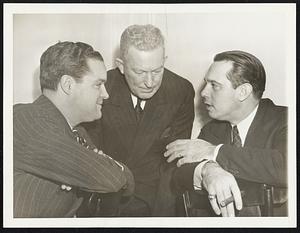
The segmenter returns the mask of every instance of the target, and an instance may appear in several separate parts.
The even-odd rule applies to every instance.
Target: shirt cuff
[[[198,164],[194,170],[193,181],[194,190],[202,190],[202,174],[201,176],[203,166],[210,160],[205,159],[203,160]]]
[[[220,145],[217,145],[214,151],[214,155],[212,160],[216,162],[216,161],[218,154],[219,150],[223,144],[218,144]]]

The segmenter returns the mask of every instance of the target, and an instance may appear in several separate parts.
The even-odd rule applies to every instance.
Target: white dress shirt
[[[132,94],[131,93],[131,98],[133,103],[134,109],[137,103],[137,97]],[[144,110],[145,105],[146,101],[145,100],[141,100],[141,108]]]
[[[258,104],[253,111],[243,120],[237,124],[237,126],[241,140],[242,144],[243,147],[245,142],[245,141],[248,131],[255,116],[258,108]],[[209,161],[207,160],[202,162],[195,168],[194,173],[194,189],[197,190],[202,189],[201,182],[202,182],[202,178],[200,174],[201,174],[203,166]],[[219,150],[222,146],[224,144],[220,144],[218,145],[217,145],[214,151],[214,156],[212,160],[216,162]],[[235,125],[231,124],[232,127]]]

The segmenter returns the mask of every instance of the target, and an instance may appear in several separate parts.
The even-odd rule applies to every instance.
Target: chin
[[[141,93],[137,96],[140,98],[146,100],[152,98],[156,92],[152,93]]]

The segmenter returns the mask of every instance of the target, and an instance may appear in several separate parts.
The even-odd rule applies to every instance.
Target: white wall
[[[265,67],[267,75],[267,84],[264,96],[273,99],[276,104],[288,105],[286,88],[288,71],[287,60],[289,43],[287,33],[288,18],[285,11],[269,11],[245,12],[241,11],[229,12],[187,13],[171,13],[111,14],[15,14],[13,18],[13,92],[14,103],[24,103],[31,102],[40,95],[39,82],[39,59],[43,51],[56,42],[68,40],[73,41],[82,41],[92,45],[95,49],[100,51],[103,56],[108,69],[114,67],[114,60],[117,55],[120,35],[125,28],[132,24],[139,24],[152,23],[161,29],[166,38],[167,59],[166,67],[181,75],[191,81],[197,93],[195,104],[198,110],[200,88],[205,73],[215,54],[222,51],[235,49],[244,50],[254,54],[261,60]],[[193,132],[193,137],[197,134],[201,126],[207,119],[204,111],[197,111]]]

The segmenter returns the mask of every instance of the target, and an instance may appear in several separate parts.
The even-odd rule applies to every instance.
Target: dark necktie
[[[137,122],[139,122],[142,117],[143,113],[143,109],[141,107],[141,101],[143,101],[139,98],[137,98],[137,103],[135,107],[135,111],[136,117]]]
[[[242,147],[242,144],[238,129],[236,125],[234,127],[233,125],[232,132],[232,140],[231,144],[237,147]]]

